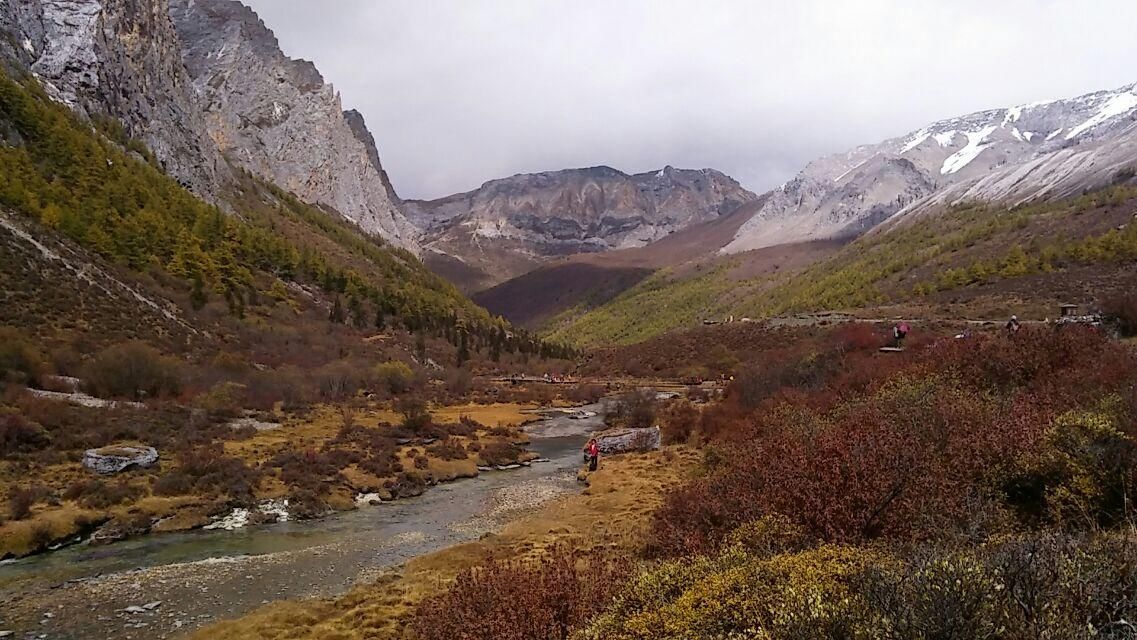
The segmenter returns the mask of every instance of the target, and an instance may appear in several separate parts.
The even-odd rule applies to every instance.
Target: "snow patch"
[[[1030,142],[1036,134],[1030,131],[1026,131],[1021,134],[1026,141]]]
[[[940,173],[946,175],[955,173],[964,168],[979,156],[981,152],[992,145],[982,144],[990,134],[998,128],[995,126],[990,126],[976,132],[965,132],[968,142],[965,147],[945,160]]]
[[[22,43],[24,50],[28,53],[34,55],[35,51],[34,46],[31,40],[27,38],[25,38]]]
[[[285,110],[283,105],[276,101],[273,101],[272,106],[274,119],[281,120],[285,113]]]
[[[1020,141],[1026,141],[1026,139],[1017,127],[1012,127],[1012,136],[1016,139]]]
[[[1048,141],[1054,138],[1060,134],[1063,130],[1063,128],[1060,128],[1055,130],[1046,136],[1045,141]]]
[[[1137,108],[1137,95],[1129,92],[1125,92],[1113,96],[1103,105],[1096,114],[1081,124],[1069,131],[1065,137],[1066,140],[1070,140],[1090,129],[1094,128],[1115,117],[1123,115]]]
[[[1007,109],[1002,124],[1004,128],[1010,123],[1017,122],[1021,117],[1024,107],[1023,105],[1012,107]]]
[[[954,129],[936,134],[933,136],[937,143],[942,147],[946,147],[951,145],[957,133]]]
[[[924,142],[929,137],[930,133],[927,129],[922,129],[916,133],[912,139],[904,146],[900,152],[901,154],[906,153],[914,149]]]

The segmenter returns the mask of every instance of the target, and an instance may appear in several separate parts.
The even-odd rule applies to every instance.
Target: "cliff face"
[[[53,98],[88,116],[108,116],[120,120],[129,135],[146,143],[167,172],[199,194],[216,200],[217,186],[226,179],[229,170],[205,131],[205,121],[194,98],[192,87],[181,61],[180,45],[169,16],[166,0],[0,0],[0,28],[7,37],[5,54],[36,74]]]
[[[233,0],[171,0],[170,13],[182,44],[182,59],[202,109],[210,138],[231,162],[290,191],[306,201],[333,210],[359,225],[365,232],[381,236],[396,245],[417,251],[417,229],[404,218],[382,167],[372,138],[358,113],[345,114],[339,96],[310,62],[285,57],[274,35],[251,9]]]

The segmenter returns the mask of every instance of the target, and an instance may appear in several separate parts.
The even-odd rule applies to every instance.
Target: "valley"
[[[575,490],[575,472],[586,434],[603,422],[562,418],[538,419],[526,427],[534,433],[529,449],[546,461],[518,469],[483,473],[471,468],[471,478],[431,488],[422,496],[361,506],[317,520],[290,520],[254,526],[233,530],[219,529],[177,533],[166,532],[103,546],[73,546],[44,555],[0,564],[0,586],[4,594],[5,629],[46,632],[57,638],[142,634],[146,637],[165,637],[248,612],[271,600],[335,596],[409,559],[492,532],[521,513]],[[454,412],[476,415],[477,407],[460,407]],[[136,612],[130,609],[154,602],[161,605]]]

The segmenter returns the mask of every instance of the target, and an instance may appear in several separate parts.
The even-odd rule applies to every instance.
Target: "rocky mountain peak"
[[[306,201],[331,209],[360,226],[366,232],[379,235],[396,245],[417,251],[417,230],[403,216],[396,197],[378,159],[374,141],[361,116],[344,112],[340,98],[312,63],[285,56],[274,34],[251,9],[234,0],[172,0],[170,10],[182,44],[182,58],[203,108],[210,137],[231,162],[290,191]]]

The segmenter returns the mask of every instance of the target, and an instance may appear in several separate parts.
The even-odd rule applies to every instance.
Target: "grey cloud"
[[[605,164],[629,171],[644,171],[666,165],[719,168],[758,192],[779,184],[814,157],[904,133],[933,120],[982,109],[1077,94],[1137,82],[1137,40],[1132,37],[1137,5],[1129,0],[1066,2],[1035,0],[882,0],[786,2],[662,0],[247,0],[279,37],[287,54],[314,60],[350,106],[365,113],[395,187],[403,197],[434,197],[472,188],[488,179],[523,172]]]

